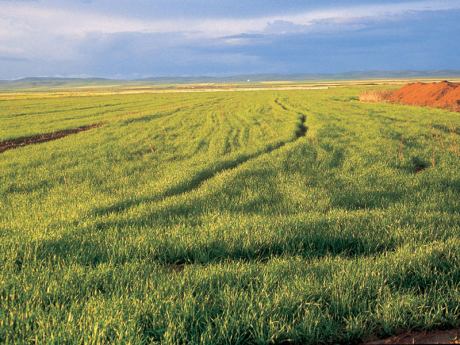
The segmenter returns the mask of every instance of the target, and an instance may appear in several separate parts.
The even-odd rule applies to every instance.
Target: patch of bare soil
[[[13,149],[24,146],[41,143],[54,140],[59,139],[66,136],[99,127],[103,124],[98,123],[97,124],[93,124],[79,127],[71,129],[64,130],[48,133],[32,136],[13,139],[0,142],[0,154],[8,150]]]
[[[412,332],[407,332],[400,335],[391,337],[386,339],[377,340],[365,343],[365,345],[372,345],[395,344],[460,344],[460,328],[455,330],[434,331]]]
[[[424,106],[428,106],[446,109],[454,111],[460,112],[460,83],[454,83],[446,81],[441,82],[427,83],[420,82],[407,84],[398,90],[392,91],[368,91],[360,96],[360,101],[375,102],[384,101],[409,105]]]

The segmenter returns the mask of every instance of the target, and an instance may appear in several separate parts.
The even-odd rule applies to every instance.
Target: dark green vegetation
[[[357,343],[372,335],[385,336],[409,329],[439,329],[459,326],[460,311],[460,135],[460,115],[442,110],[385,104],[361,104],[356,99],[362,88],[340,88],[321,91],[270,91],[116,95],[50,98],[15,96],[0,100],[0,141],[10,140],[102,123],[99,127],[48,142],[11,149],[0,155],[0,343],[204,343],[208,344],[323,343]]]

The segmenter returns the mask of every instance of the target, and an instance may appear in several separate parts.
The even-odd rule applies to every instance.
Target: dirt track
[[[373,341],[367,343],[364,345],[372,345],[395,344],[460,344],[460,328],[455,330],[436,331],[426,332],[409,332],[396,336],[385,339]]]
[[[8,150],[24,146],[41,143],[54,140],[59,139],[66,136],[80,132],[85,131],[101,126],[102,124],[98,123],[98,124],[87,125],[71,129],[64,130],[48,133],[32,136],[3,141],[0,142],[0,154]]]

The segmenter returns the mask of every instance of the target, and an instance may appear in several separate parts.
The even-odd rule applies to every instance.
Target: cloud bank
[[[459,51],[447,42],[460,34],[460,0],[383,2],[367,1],[349,1],[347,6],[337,6],[335,1],[324,1],[322,8],[303,5],[293,0],[293,8],[280,8],[269,4],[264,12],[261,8],[236,9],[222,14],[211,1],[195,0],[184,6],[201,5],[205,9],[204,14],[182,15],[173,12],[181,4],[163,3],[161,8],[150,8],[146,1],[135,0],[130,4],[124,1],[101,2],[9,1],[2,0],[0,4],[0,78],[14,78],[33,75],[90,75],[112,77],[138,77],[156,75],[183,75],[275,72],[280,73],[344,71],[362,66],[370,69],[451,68],[460,67],[454,57]],[[412,58],[404,64],[396,54],[385,49],[399,49],[401,57]],[[446,56],[437,63],[432,63],[437,57],[437,53],[446,52]],[[416,46],[424,46],[424,53]],[[379,56],[385,56],[388,60],[383,61]],[[443,35],[436,39],[432,35]],[[319,59],[320,54],[328,55]],[[246,12],[254,14],[248,17]]]

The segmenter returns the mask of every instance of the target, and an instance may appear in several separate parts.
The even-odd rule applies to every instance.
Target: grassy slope
[[[373,334],[386,335],[410,328],[433,328],[458,326],[460,313],[460,200],[459,115],[440,110],[393,105],[361,104],[355,100],[360,88],[319,91],[272,91],[221,93],[103,96],[5,100],[0,103],[0,140],[103,122],[104,126],[51,142],[8,151],[0,155],[0,342],[70,342],[261,343],[290,341],[306,343],[331,342],[358,342]],[[299,113],[307,115],[308,136],[296,139]],[[429,167],[415,175],[416,166],[424,163]]]

